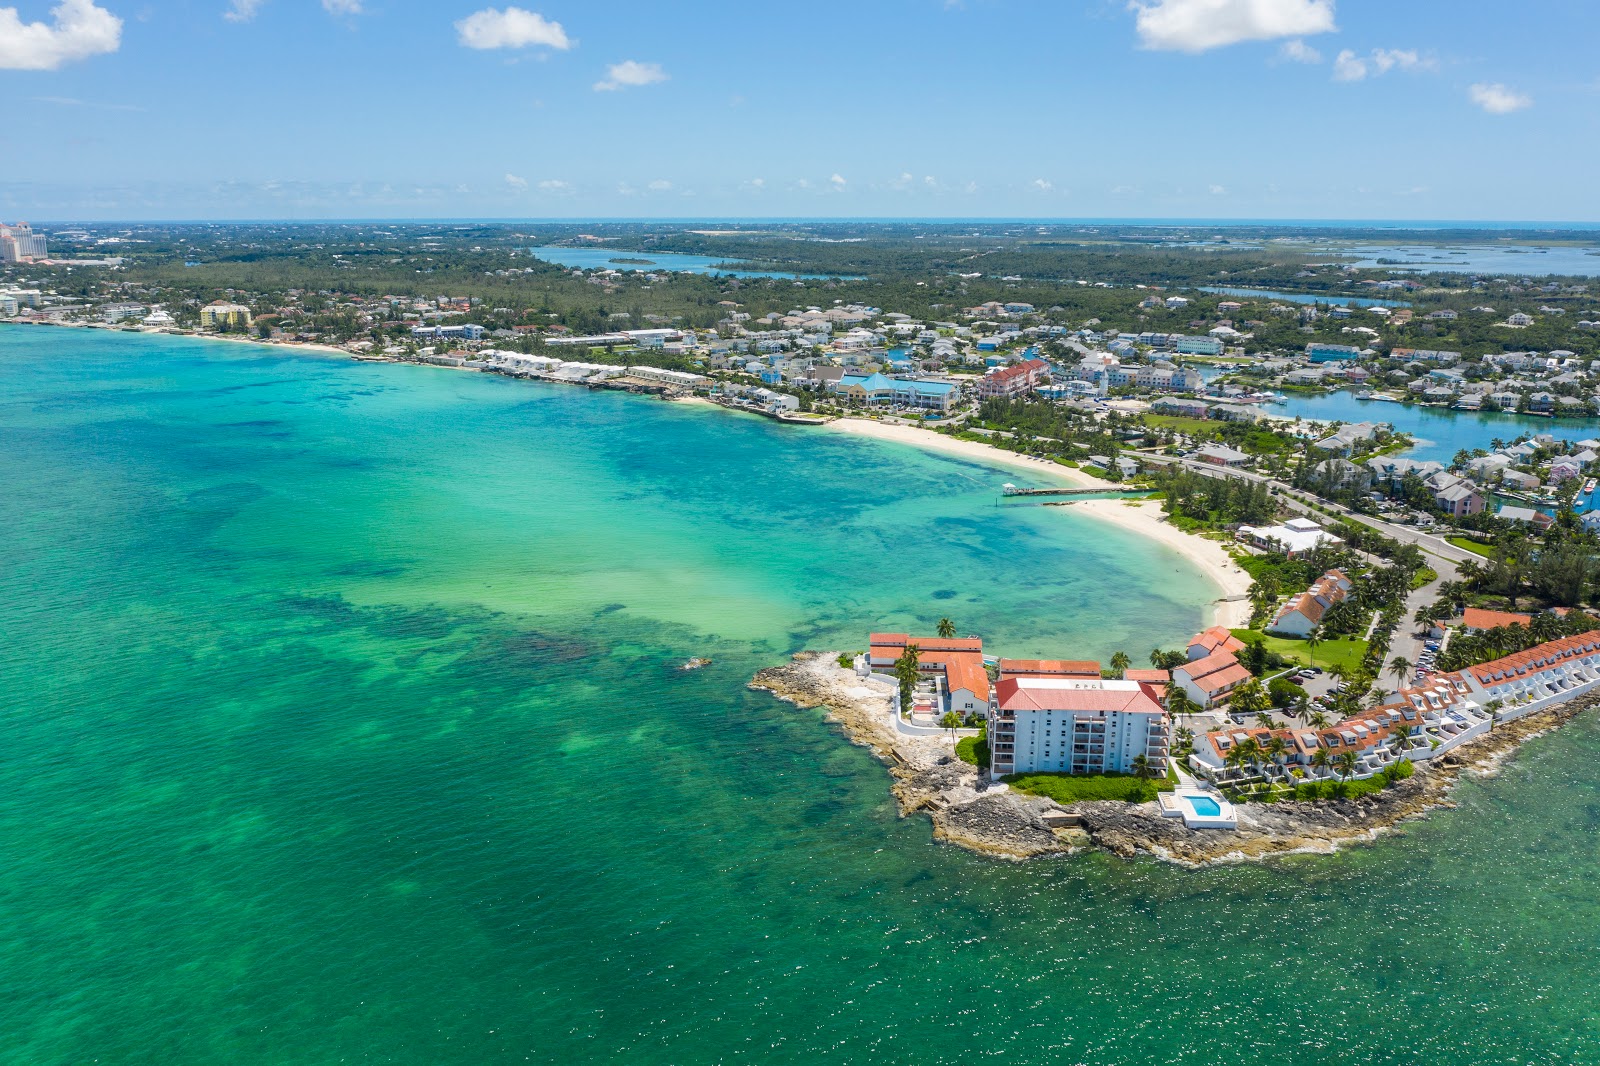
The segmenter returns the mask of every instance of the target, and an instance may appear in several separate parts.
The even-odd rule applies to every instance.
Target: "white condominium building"
[[[1153,771],[1161,772],[1169,750],[1168,716],[1148,685],[1137,681],[1057,677],[1022,676],[1005,678],[998,683],[988,725],[993,777],[1026,772],[1097,773],[1126,773],[1134,771],[1136,758],[1143,755]]]

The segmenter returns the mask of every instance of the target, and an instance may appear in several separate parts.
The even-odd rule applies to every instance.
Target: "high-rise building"
[[[27,223],[21,222],[14,225],[0,225],[0,261],[15,262],[37,259],[47,258],[46,241],[44,235],[35,235]]]

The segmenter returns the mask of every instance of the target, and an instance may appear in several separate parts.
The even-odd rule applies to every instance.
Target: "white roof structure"
[[[1302,518],[1294,518],[1281,525],[1266,527],[1241,526],[1240,534],[1260,542],[1272,542],[1280,545],[1288,552],[1297,554],[1312,550],[1321,545],[1334,545],[1342,543],[1342,539],[1324,530],[1309,520]]]

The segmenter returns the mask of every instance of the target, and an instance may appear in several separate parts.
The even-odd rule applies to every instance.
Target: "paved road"
[[[1179,464],[1204,475],[1223,478],[1238,477],[1271,485],[1287,505],[1304,513],[1313,514],[1312,505],[1332,511],[1344,518],[1366,525],[1402,543],[1413,544],[1430,556],[1429,565],[1439,575],[1436,580],[1409,594],[1406,600],[1401,625],[1392,638],[1388,661],[1400,656],[1415,665],[1424,649],[1426,631],[1420,631],[1412,620],[1418,608],[1437,601],[1440,587],[1444,582],[1458,580],[1457,562],[1477,561],[1477,556],[1430,534],[1356,513],[1341,505],[1302,493],[1273,478],[1247,471],[1225,469],[1201,462],[1139,452],[1140,457],[1147,461]],[[1398,687],[1395,678],[1388,672],[1387,661],[1378,683],[1389,690]],[[1414,673],[1406,678],[1408,684],[1415,680]]]
[[[1476,556],[1436,536],[1408,527],[1397,525],[1351,511],[1342,505],[1298,492],[1279,480],[1249,471],[1226,469],[1198,461],[1138,452],[1141,459],[1148,462],[1180,465],[1207,476],[1223,478],[1237,477],[1252,481],[1269,483],[1290,506],[1306,512],[1314,505],[1333,512],[1341,517],[1369,526],[1402,543],[1414,544],[1428,554],[1452,564],[1477,560]]]

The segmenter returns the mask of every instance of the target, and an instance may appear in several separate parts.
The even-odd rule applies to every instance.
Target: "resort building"
[[[1225,702],[1232,691],[1249,680],[1252,676],[1231,651],[1218,651],[1199,659],[1191,661],[1172,670],[1172,683],[1182,689],[1189,698],[1205,710]]]
[[[1278,526],[1262,527],[1241,526],[1238,532],[1239,537],[1256,546],[1268,550],[1282,551],[1291,558],[1322,546],[1333,546],[1343,543],[1342,539],[1324,530],[1313,521],[1303,518],[1293,518]]]
[[[1094,661],[1000,659],[998,665],[998,676],[1001,681],[1011,678],[1034,677],[1065,679],[1098,679],[1102,676],[1100,664]]]
[[[1187,657],[1192,662],[1219,652],[1236,653],[1244,648],[1244,644],[1228,629],[1222,626],[1214,626],[1196,635],[1187,645]]]
[[[995,701],[988,718],[993,778],[1013,773],[1048,772],[1084,774],[1134,772],[1140,759],[1158,774],[1169,752],[1168,716],[1148,686],[1137,681],[1024,676],[1007,678],[997,683]]]
[[[830,390],[845,398],[873,405],[889,404],[949,412],[953,409],[960,397],[960,390],[954,383],[887,376],[878,372],[870,375],[844,375]]]
[[[1501,718],[1517,716],[1585,691],[1600,681],[1600,630],[1545,643],[1526,651],[1468,668],[1460,672],[1481,704],[1487,706],[1496,701],[1502,705],[1516,705],[1519,709],[1513,714],[1500,713]]]
[[[1266,627],[1266,632],[1301,638],[1307,637],[1321,622],[1325,612],[1335,604],[1344,601],[1353,584],[1341,570],[1330,570],[1306,591],[1293,597],[1278,611],[1271,624]]]
[[[246,306],[219,300],[202,307],[200,313],[200,324],[202,328],[215,328],[223,325],[249,327],[252,323],[251,311]]]
[[[982,640],[978,638],[913,637],[899,633],[874,633],[869,636],[868,663],[874,672],[889,674],[911,644],[917,647],[920,673],[933,679],[937,685],[941,711],[952,711],[960,715],[987,713],[990,703],[991,687],[983,659]]]
[[[1050,365],[1041,359],[1031,359],[1012,366],[993,370],[980,379],[975,389],[980,399],[999,398],[1011,398],[1029,394],[1040,384],[1048,382],[1050,378]]]

